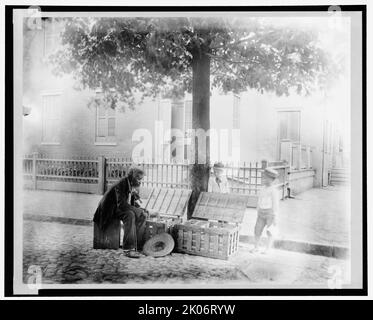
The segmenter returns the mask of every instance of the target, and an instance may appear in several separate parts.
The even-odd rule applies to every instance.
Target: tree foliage
[[[314,88],[326,86],[336,71],[335,66],[319,45],[316,32],[287,27],[277,27],[269,24],[260,19],[223,17],[203,18],[153,18],[143,17],[141,18],[73,18],[65,20],[65,27],[62,33],[63,48],[51,57],[56,74],[72,73],[84,88],[101,89],[103,98],[114,108],[134,107],[137,102],[136,98],[155,97],[160,94],[164,96],[181,96],[192,89],[192,63],[200,54],[207,54],[211,59],[211,85],[223,91],[239,93],[250,88],[263,92],[274,92],[278,95],[288,95],[293,87],[298,93],[309,94]]]

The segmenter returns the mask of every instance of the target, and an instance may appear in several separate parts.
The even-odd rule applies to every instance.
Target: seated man
[[[123,249],[124,249],[129,257],[137,258],[141,255],[136,251],[141,249],[143,244],[143,238],[146,219],[148,214],[146,210],[141,208],[136,201],[139,199],[137,190],[144,176],[144,173],[142,169],[134,167],[130,169],[127,176],[112,186],[105,194],[101,200],[95,213],[93,221],[103,230],[108,226],[113,219],[121,219],[124,225]]]
[[[223,164],[220,162],[218,162],[214,164],[213,169],[214,174],[209,178],[208,187],[208,192],[221,193],[230,193],[229,185],[226,176],[225,168]]]

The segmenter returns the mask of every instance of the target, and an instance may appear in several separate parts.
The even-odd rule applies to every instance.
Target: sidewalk
[[[303,243],[308,245],[308,250],[313,250],[310,246],[314,245],[316,251],[328,251],[328,249],[339,250],[337,254],[345,255],[348,251],[350,240],[350,199],[349,190],[344,187],[330,187],[321,189],[317,188],[309,190],[298,195],[294,198],[287,199],[280,202],[280,213],[278,217],[278,242],[287,247],[298,246]],[[246,212],[240,235],[249,237],[253,235],[256,218],[256,209],[248,208]]]
[[[303,193],[292,199],[287,199],[280,202],[280,214],[278,220],[278,228],[279,232],[275,246],[277,248],[316,254],[333,257],[344,257],[348,255],[350,227],[349,195],[347,189],[342,187],[330,187],[322,189],[312,189]],[[24,218],[33,220],[52,221],[75,224],[89,225],[101,197],[100,195],[66,192],[31,190],[24,190],[23,196]],[[256,211],[252,208],[247,208],[240,233],[240,242],[252,242],[256,216]]]

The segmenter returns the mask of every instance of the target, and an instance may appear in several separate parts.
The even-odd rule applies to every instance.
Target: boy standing
[[[279,194],[277,189],[275,185],[276,180],[279,175],[277,171],[270,168],[266,168],[263,173],[262,177],[264,188],[260,191],[258,196],[257,211],[257,218],[254,232],[255,236],[255,246],[252,252],[258,251],[260,238],[264,228],[267,227],[266,231],[268,238],[267,246],[263,253],[265,253],[272,247],[273,241],[273,236],[275,236],[276,231],[276,217],[278,213],[279,209]]]
[[[228,182],[226,177],[226,173],[225,168],[223,163],[219,162],[218,162],[214,164],[213,169],[214,174],[209,178],[208,185],[208,192],[223,193],[230,193],[230,190]]]

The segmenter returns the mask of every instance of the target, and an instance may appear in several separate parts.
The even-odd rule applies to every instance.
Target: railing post
[[[288,193],[288,188],[290,187],[289,178],[289,172],[291,168],[289,164],[286,162],[284,162],[284,177],[283,184],[284,182],[283,189],[283,199],[285,199],[285,198]]]
[[[282,172],[282,186],[281,190],[282,192],[281,199],[284,199],[285,190],[284,192],[285,186],[285,182],[286,166],[286,160],[282,161],[282,164],[283,168],[282,168],[277,171]],[[281,173],[278,174],[281,176]]]
[[[37,188],[37,159],[38,153],[36,152],[35,151],[32,155],[33,163],[32,169],[32,173],[33,189],[36,190]]]
[[[268,166],[268,161],[267,160],[263,160],[261,161],[262,165],[262,168],[263,170],[267,168]]]
[[[302,145],[300,142],[298,145],[298,154],[297,165],[297,169],[299,170],[301,169],[302,157]]]
[[[289,151],[288,149],[289,155],[289,166],[292,167],[294,166],[293,159],[293,143],[291,142],[289,142]]]
[[[98,159],[98,194],[104,195],[103,194],[105,193],[106,177],[106,158],[103,156],[99,156]]]
[[[307,149],[307,169],[310,169],[311,167],[311,148],[308,144],[306,151]]]
[[[264,170],[268,167],[268,161],[266,160],[262,160],[261,162],[263,173],[262,171],[261,180],[261,185],[263,185],[263,174]]]

